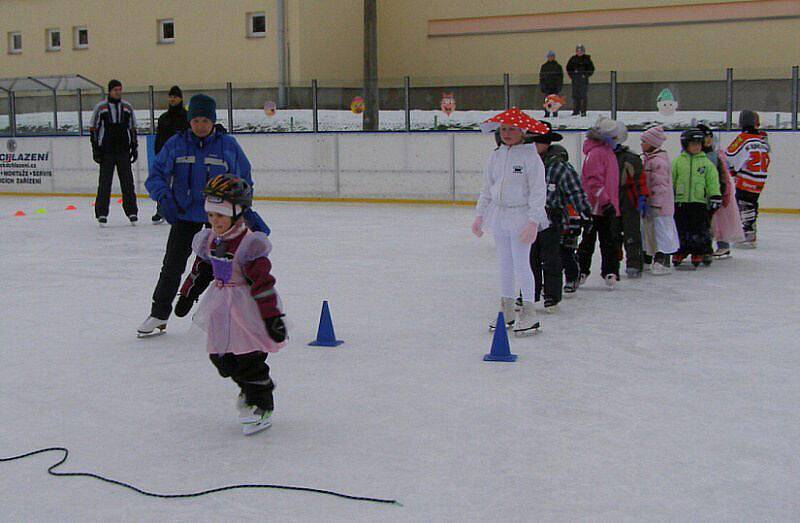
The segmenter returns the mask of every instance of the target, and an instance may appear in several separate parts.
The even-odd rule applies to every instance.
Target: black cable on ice
[[[297,486],[266,484],[238,484],[215,488],[196,492],[180,494],[165,494],[150,492],[139,488],[127,483],[91,473],[81,472],[56,472],[55,469],[67,461],[69,450],[64,447],[49,447],[6,458],[0,458],[0,462],[6,462],[21,459],[45,452],[57,451],[64,452],[62,459],[47,469],[48,473],[54,476],[71,477],[88,477],[129,489],[146,496],[160,498],[185,498],[196,497],[236,489],[277,489],[309,492],[330,495],[350,500],[389,504],[402,505],[397,500],[355,496],[328,490]]]

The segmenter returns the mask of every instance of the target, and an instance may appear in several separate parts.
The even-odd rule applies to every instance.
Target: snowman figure
[[[669,89],[665,88],[659,93],[657,100],[657,105],[659,113],[663,116],[673,116],[677,110],[678,104],[677,100],[674,99],[673,95]]]

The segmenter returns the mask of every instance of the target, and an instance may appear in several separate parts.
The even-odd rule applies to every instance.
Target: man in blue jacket
[[[203,190],[208,179],[223,173],[230,173],[242,178],[252,185],[251,166],[246,156],[236,140],[216,126],[216,104],[213,98],[199,93],[191,98],[187,116],[190,128],[170,138],[156,157],[145,184],[151,198],[158,203],[160,213],[171,226],[159,279],[153,294],[150,316],[138,328],[139,337],[162,333],[165,329],[187,260],[191,253],[192,237],[207,224]],[[243,215],[250,229],[270,233],[269,229],[255,212],[250,209]],[[213,277],[208,274],[204,281],[197,284],[208,285]]]

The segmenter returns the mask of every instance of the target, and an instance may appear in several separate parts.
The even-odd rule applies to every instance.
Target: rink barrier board
[[[235,135],[251,162],[257,200],[268,201],[461,205],[473,205],[483,184],[483,167],[494,146],[493,138],[476,132],[326,133]],[[49,160],[27,164],[37,179],[14,180],[21,183],[0,183],[0,194],[49,196],[53,195],[94,196],[97,186],[97,171],[86,136],[15,138],[15,154],[37,154]],[[791,212],[800,208],[800,131],[770,132],[773,150],[770,176],[760,202],[765,211]],[[569,151],[572,162],[579,172],[583,158],[579,153],[584,134],[578,131],[560,131],[565,136],[561,144]],[[147,176],[147,159],[140,157],[133,168],[137,193],[143,196],[146,192],[143,183]],[[12,181],[2,173],[17,172],[8,162],[9,140],[0,139],[0,181]],[[674,159],[679,149],[679,132],[668,132],[667,150]],[[635,152],[639,150],[639,132],[631,131],[627,142]],[[720,142],[729,144],[736,132],[720,132]]]

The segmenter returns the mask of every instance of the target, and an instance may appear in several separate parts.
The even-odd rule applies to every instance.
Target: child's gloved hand
[[[476,237],[480,238],[483,234],[482,228],[483,220],[482,216],[477,216],[474,221],[471,227],[471,231]]]
[[[641,217],[645,217],[647,210],[648,206],[646,201],[646,197],[644,195],[640,195],[638,198],[638,202],[637,207],[639,213]]]
[[[186,296],[180,295],[176,304],[174,308],[174,312],[177,317],[183,317],[187,315],[190,311],[195,301],[195,300]]]
[[[708,210],[712,213],[716,212],[722,205],[723,201],[722,196],[716,195],[710,197],[707,206]]]
[[[611,217],[616,216],[616,210],[613,204],[611,203],[606,203],[601,209],[601,215],[605,217]]]
[[[520,241],[523,243],[531,244],[535,242],[538,232],[538,224],[534,222],[529,222],[522,230],[519,237]]]
[[[286,340],[286,329],[285,324],[281,318],[281,316],[274,316],[276,317],[266,318],[264,321],[268,336],[276,343],[280,343]]]

